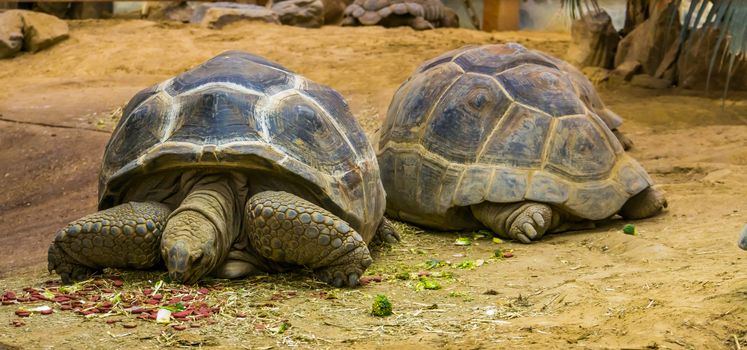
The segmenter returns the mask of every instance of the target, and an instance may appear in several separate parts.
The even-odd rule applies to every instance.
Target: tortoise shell
[[[575,70],[560,64],[558,60],[516,44],[506,44],[464,48],[446,53],[423,64],[395,93],[378,140],[378,157],[387,198],[387,214],[426,226],[444,229],[457,229],[477,227],[468,206],[486,201],[498,203],[533,201],[547,203],[581,218],[595,220],[613,216],[628,199],[651,185],[652,181],[643,168],[623,151],[622,146],[598,113],[605,108],[587,80]]]
[[[161,201],[179,191],[170,179],[193,170],[241,172],[248,175],[250,193],[265,190],[283,190],[293,193],[324,207],[348,222],[368,241],[372,237],[383,215],[385,198],[374,150],[342,97],[333,89],[310,81],[273,62],[244,52],[227,51],[180,75],[139,92],[129,102],[106,147],[99,181],[99,208],[105,209],[129,200],[152,200]]]

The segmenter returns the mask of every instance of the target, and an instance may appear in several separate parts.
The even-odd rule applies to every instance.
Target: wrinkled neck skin
[[[180,182],[181,192],[186,194],[180,205],[170,215],[162,240],[162,254],[172,279],[185,283],[193,283],[211,272],[227,258],[232,246],[240,236],[243,206],[247,195],[247,176],[236,173],[199,173],[195,171],[185,173]]]

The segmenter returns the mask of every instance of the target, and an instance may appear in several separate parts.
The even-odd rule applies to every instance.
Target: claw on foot
[[[511,237],[517,239],[523,243],[531,243],[531,241],[540,239],[547,231],[552,218],[552,210],[548,205],[539,203],[528,203],[518,208],[513,214],[514,218],[510,225],[508,232]]]

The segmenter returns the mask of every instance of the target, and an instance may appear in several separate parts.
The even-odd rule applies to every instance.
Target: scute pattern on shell
[[[463,48],[446,53],[422,64],[395,94],[379,137],[378,154],[383,183],[388,195],[387,211],[390,215],[428,226],[445,229],[470,228],[472,218],[463,208],[485,201],[504,203],[531,200],[552,204],[574,215],[591,220],[603,219],[616,213],[627,199],[650,186],[653,182],[643,168],[624,152],[619,142],[599,115],[604,106],[589,82],[573,68],[559,64],[559,60],[513,43]]]
[[[161,171],[206,168],[246,172],[261,171],[272,173],[283,171],[307,188],[337,207],[326,208],[347,221],[368,240],[373,236],[384,211],[384,195],[374,151],[361,128],[355,120],[343,98],[334,90],[307,80],[270,61],[244,52],[227,51],[178,76],[138,93],[129,103],[106,148],[99,185],[100,210],[120,204],[128,183]]]

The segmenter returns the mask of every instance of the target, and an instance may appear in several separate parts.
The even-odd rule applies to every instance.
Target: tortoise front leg
[[[64,228],[58,231],[48,250],[48,270],[57,272],[65,284],[86,278],[90,274],[107,267],[144,269],[152,267],[160,261],[159,245],[162,231],[170,212],[168,206],[155,202],[129,202],[112,208],[97,212],[70,223]]]
[[[314,270],[319,279],[339,287],[343,285],[354,286],[359,283],[359,278],[372,262],[368,247],[361,236],[344,221],[322,208],[290,193],[266,191],[255,195],[247,202],[245,216],[247,220],[245,227],[252,246],[264,257],[276,262],[306,266]]]

